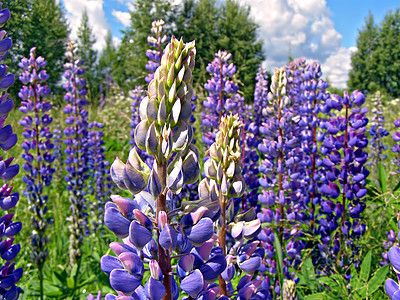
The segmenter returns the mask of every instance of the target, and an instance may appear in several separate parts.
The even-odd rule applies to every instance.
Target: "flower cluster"
[[[136,195],[134,199],[112,196],[113,201],[106,204],[105,216],[104,220],[107,227],[122,239],[124,243],[114,243],[110,245],[116,256],[104,255],[101,262],[102,270],[110,275],[111,286],[120,294],[140,297],[144,295],[151,299],[160,299],[164,297],[177,300],[179,293],[174,276],[171,276],[171,254],[185,254],[194,251],[213,236],[213,222],[210,217],[215,215],[214,211],[202,206],[188,204],[185,208],[189,212],[178,222],[178,215],[171,194],[180,192],[184,183],[192,183],[196,181],[200,173],[198,149],[192,144],[193,130],[189,122],[192,112],[192,71],[194,67],[195,48],[193,42],[186,44],[173,38],[166,48],[161,63],[148,87],[147,95],[141,102],[139,109],[141,121],[136,127],[134,134],[136,145],[148,154],[154,156],[154,162],[152,168],[146,165],[137,153],[136,148],[131,149],[126,165],[117,158],[111,166],[112,178],[119,188],[128,190],[131,194]],[[198,274],[198,272],[189,272],[187,279],[182,279],[180,288],[190,295],[197,292],[198,283],[193,287],[191,274]],[[144,270],[144,264],[148,264],[152,275],[144,287],[140,285]],[[212,269],[215,265],[211,257],[201,256],[204,271]],[[149,192],[143,191],[146,187]],[[202,289],[207,287],[202,284]]]
[[[84,106],[88,104],[85,97],[87,92],[85,88],[86,82],[80,76],[84,74],[84,70],[80,66],[83,62],[75,59],[77,52],[77,47],[73,41],[68,44],[66,55],[69,60],[64,66],[65,70],[64,76],[66,80],[63,86],[67,92],[64,98],[68,103],[63,110],[67,115],[66,123],[69,127],[64,128],[65,144],[66,144],[65,155],[65,166],[68,174],[65,178],[67,184],[67,188],[70,193],[70,203],[71,215],[68,219],[70,223],[69,229],[71,234],[70,236],[69,253],[71,263],[75,263],[81,258],[81,252],[80,248],[82,244],[86,221],[86,202],[84,189],[88,174],[88,113]]]
[[[394,144],[391,148],[394,153],[398,153],[397,154],[392,160],[392,164],[397,167],[400,167],[400,131],[396,131],[393,135],[392,133],[392,138],[394,142]],[[394,121],[394,125],[397,129],[398,128],[400,127],[400,119],[398,119]],[[400,169],[395,169],[394,172],[396,174],[400,174]]]
[[[397,244],[393,246],[389,249],[388,255],[387,255],[391,264],[393,269],[395,272],[397,276],[398,282],[400,282],[400,249]],[[400,287],[398,283],[392,279],[388,278],[385,283],[385,288],[386,292],[390,299],[394,300],[399,299],[400,295]],[[394,237],[393,241],[394,239],[395,241],[395,235],[393,231]],[[399,226],[400,228],[400,224],[399,222]]]
[[[298,229],[300,223],[305,220],[304,209],[304,204],[301,191],[301,186],[298,182],[302,172],[301,164],[302,158],[302,153],[299,147],[300,143],[301,128],[298,121],[293,112],[293,107],[296,98],[288,92],[288,81],[287,74],[284,68],[276,69],[272,78],[270,91],[267,98],[271,105],[264,107],[262,112],[266,120],[259,129],[264,140],[257,147],[264,156],[259,169],[263,174],[259,182],[263,190],[258,198],[261,204],[267,207],[257,214],[263,223],[269,223],[269,228],[265,227],[259,237],[262,242],[267,253],[264,268],[272,274],[276,273],[277,263],[273,258],[276,251],[282,251],[283,264],[280,268],[287,279],[294,279],[294,274],[289,274],[289,266],[295,267],[300,263],[301,251],[305,246],[299,238],[302,232]],[[283,287],[282,276],[279,282],[275,282],[275,291],[280,291],[279,287]],[[274,249],[274,242],[277,238],[282,249]]]
[[[88,125],[89,130],[88,137],[88,166],[91,183],[89,186],[90,193],[94,196],[94,201],[89,202],[90,211],[92,215],[91,218],[91,231],[95,232],[104,225],[102,221],[104,214],[104,205],[106,202],[106,198],[112,186],[111,179],[109,172],[109,162],[106,161],[104,153],[105,151],[102,128],[103,128],[103,123],[93,122]]]
[[[324,213],[324,217],[319,220],[320,230],[323,239],[327,242],[333,242],[334,247],[330,249],[331,253],[326,253],[329,257],[337,262],[342,261],[343,248],[348,247],[352,250],[352,256],[356,256],[358,249],[352,247],[352,240],[360,237],[365,232],[365,225],[360,222],[365,206],[363,199],[367,192],[366,186],[366,179],[369,173],[365,166],[368,155],[365,150],[368,144],[366,133],[368,120],[365,116],[369,109],[361,107],[365,100],[364,94],[355,90],[351,95],[344,91],[344,98],[334,94],[325,102],[330,111],[340,111],[344,108],[344,116],[332,116],[320,126],[324,131],[322,138],[321,154],[326,157],[321,159],[321,166],[324,170],[324,175],[321,179],[320,193],[324,196],[321,200],[321,209]],[[339,232],[331,241],[330,235],[337,227]]]
[[[226,112],[237,111],[244,105],[244,98],[238,94],[239,87],[237,83],[228,78],[233,77],[236,72],[236,66],[232,63],[228,64],[232,58],[232,54],[221,50],[215,54],[215,58],[206,68],[207,72],[212,76],[204,86],[210,95],[202,102],[205,109],[201,114],[202,119],[203,141],[208,147],[214,142],[215,134],[214,130],[217,128],[222,117]]]
[[[145,79],[148,84],[153,80],[155,71],[160,65],[161,59],[163,54],[163,50],[164,46],[167,41],[167,36],[163,32],[163,27],[165,23],[162,19],[152,22],[151,32],[153,35],[148,36],[147,41],[151,47],[155,48],[155,50],[149,49],[145,52],[149,60],[145,67],[149,72]]]
[[[48,197],[42,188],[50,185],[55,170],[52,165],[54,158],[52,153],[54,146],[52,142],[52,134],[49,126],[52,122],[52,118],[48,113],[53,106],[46,99],[50,93],[50,89],[43,83],[47,80],[49,76],[44,68],[47,64],[43,57],[36,57],[36,49],[35,47],[30,50],[30,55],[29,59],[23,58],[18,65],[24,70],[19,78],[23,85],[18,95],[22,100],[19,110],[25,114],[19,122],[24,128],[23,136],[26,137],[21,147],[26,151],[21,155],[25,161],[23,168],[25,172],[23,179],[26,185],[24,194],[27,198],[31,215],[32,228],[31,237],[32,242],[31,255],[31,259],[38,269],[39,273],[40,287],[40,293],[43,294],[43,267],[49,252],[45,245],[50,241],[46,233],[47,225],[52,222],[51,218],[47,216],[47,209]]]
[[[385,120],[383,114],[383,107],[379,90],[372,100],[373,107],[371,111],[373,115],[371,122],[371,126],[369,132],[370,136],[369,143],[369,159],[368,166],[377,166],[380,162],[385,160],[386,156],[383,152],[389,147],[383,143],[382,139],[390,133],[384,128],[384,124]]]
[[[0,255],[3,262],[0,274],[0,298],[5,299],[18,299],[20,292],[20,288],[16,286],[21,277],[23,272],[22,268],[16,268],[13,261],[20,251],[20,244],[13,244],[15,235],[18,234],[22,227],[21,222],[13,222],[12,218],[14,214],[7,212],[16,206],[19,200],[19,194],[16,192],[12,192],[13,187],[6,183],[0,187],[0,208],[6,212],[0,219],[0,238],[1,245]],[[14,178],[19,172],[19,165],[12,165],[13,157],[6,158],[4,152],[9,150],[17,143],[17,137],[10,125],[5,125],[6,118],[13,108],[14,104],[12,99],[8,99],[8,93],[3,93],[0,96],[0,147],[3,151],[0,161],[0,177],[4,182],[7,182]],[[0,64],[0,91],[4,92],[14,83],[15,79],[13,74],[6,74],[7,66],[4,64]],[[5,38],[6,31],[0,30],[0,63],[4,60],[12,44],[11,38]],[[2,8],[0,3],[0,27],[4,26],[10,17],[10,13],[8,9]]]

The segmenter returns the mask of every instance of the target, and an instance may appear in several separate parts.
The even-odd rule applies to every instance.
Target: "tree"
[[[400,9],[393,11],[389,10],[382,21],[379,25],[375,25],[371,12],[366,19],[366,23],[359,33],[357,40],[357,50],[352,56],[352,69],[349,74],[349,79],[348,84],[351,89],[358,89],[367,93],[374,92],[379,89],[384,91],[392,97],[400,97],[400,91]]]
[[[253,98],[255,82],[255,77],[265,56],[262,50],[262,40],[257,38],[257,30],[259,26],[250,16],[250,8],[248,5],[244,6],[240,5],[236,0],[226,0],[221,12],[218,22],[218,39],[216,42],[218,48],[222,50],[226,50],[232,53],[233,57],[233,62],[237,65],[238,69],[237,74],[241,92],[243,90],[246,101]]]
[[[88,95],[89,103],[93,103],[93,102],[98,96],[98,91],[99,87],[98,80],[96,80],[97,75],[95,67],[97,58],[97,51],[93,49],[94,44],[96,43],[96,39],[89,24],[89,19],[85,8],[82,14],[80,26],[79,27],[77,33],[78,56],[83,62],[82,66],[85,71],[83,78],[86,80],[87,86]]]
[[[357,51],[352,53],[351,60],[352,69],[349,73],[349,78],[348,85],[350,89],[358,89],[364,92],[368,92],[374,85],[372,64],[373,66],[373,53],[376,49],[378,45],[378,28],[374,21],[374,17],[370,11],[365,20],[365,24],[358,34],[357,41]]]
[[[176,28],[174,32],[177,37],[182,37],[186,41],[195,40],[197,53],[196,58],[196,66],[193,76],[195,86],[203,86],[203,85],[209,77],[206,67],[215,57],[215,53],[219,50],[216,43],[218,36],[217,29],[219,13],[215,0],[201,0],[197,1],[191,0],[185,0],[183,3],[176,19]],[[226,51],[230,49],[222,49]]]
[[[64,58],[66,43],[69,35],[69,31],[67,23],[60,5],[56,0],[5,0],[3,7],[9,8],[12,13],[12,16],[4,29],[9,32],[9,36],[13,39],[13,46],[10,51],[13,55],[9,55],[11,61],[9,71],[13,73],[18,77],[21,72],[18,68],[18,62],[23,57],[29,57],[30,50],[33,46],[37,48],[36,53],[46,59],[48,64],[47,71],[50,76],[47,83],[54,93],[61,90],[59,85],[63,69]],[[17,95],[22,86],[18,79],[15,83],[8,91],[15,100],[19,99]]]
[[[171,24],[170,19],[173,10],[169,0],[156,0],[152,1],[144,0],[136,0],[133,5],[134,9],[130,12],[131,18],[131,22],[130,27],[123,31],[123,37],[117,53],[116,63],[114,67],[114,78],[119,85],[128,89],[132,89],[137,85],[144,85],[147,72],[145,66],[147,62],[146,51],[149,47],[147,41],[147,37],[150,33],[152,22],[159,19],[164,19],[167,26]]]
[[[242,6],[237,2],[233,0],[226,0],[222,7],[218,7],[215,0],[185,0],[176,20],[177,27],[176,32],[176,36],[183,36],[185,40],[196,39],[196,48],[197,50],[196,61],[198,68],[195,69],[194,77],[195,83],[204,84],[208,78],[205,68],[214,58],[215,54],[218,50],[225,50],[232,53],[233,57],[233,63],[238,67],[237,78],[240,86],[240,90],[244,92],[245,97],[248,101],[253,98],[256,74],[264,57],[262,50],[262,41],[257,39],[257,30],[259,26],[251,19],[249,6]]]

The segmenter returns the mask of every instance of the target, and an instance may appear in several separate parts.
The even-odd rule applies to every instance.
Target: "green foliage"
[[[257,38],[257,32],[258,26],[250,16],[250,7],[240,5],[237,1],[231,0],[226,0],[222,6],[218,7],[215,0],[185,0],[176,20],[177,28],[175,34],[189,40],[196,40],[196,45],[197,53],[196,63],[199,67],[195,69],[194,77],[197,82],[197,86],[203,84],[208,78],[205,68],[215,57],[215,53],[219,50],[226,50],[232,53],[234,63],[238,69],[236,76],[240,86],[240,90],[244,92],[245,99],[249,100],[253,98],[255,79],[255,75],[265,57],[262,50],[262,41]]]
[[[86,81],[88,94],[87,95],[89,104],[92,104],[98,97],[99,84],[97,79],[96,68],[97,51],[93,47],[96,42],[96,38],[95,38],[89,25],[89,20],[86,9],[85,9],[82,14],[81,22],[77,34],[78,56],[83,62],[82,67],[85,71],[83,77]]]
[[[297,290],[306,300],[317,299],[371,299],[378,290],[383,284],[387,276],[389,270],[389,266],[385,266],[379,269],[371,275],[372,252],[371,251],[366,254],[361,264],[359,273],[353,265],[351,265],[351,274],[350,283],[342,274],[336,273],[329,276],[317,276],[312,263],[311,258],[307,258],[303,264],[299,276],[300,280],[298,284]]]
[[[400,93],[400,87],[398,83],[400,80],[400,8],[393,11],[389,10],[382,21],[379,25],[374,23],[373,15],[370,13],[366,19],[365,25],[359,32],[357,40],[357,51],[352,54],[352,69],[349,74],[349,79],[348,84],[351,89],[358,89],[367,92],[373,93],[379,89],[384,89],[391,97],[399,97]]]
[[[150,33],[151,24],[154,20],[163,19],[166,23],[167,31],[170,24],[171,9],[172,7],[169,0],[156,0],[152,1],[142,0],[136,0],[133,4],[134,9],[130,12],[131,16],[131,24],[123,33],[124,35],[117,51],[117,56],[113,71],[114,78],[120,86],[131,91],[137,85],[145,85],[145,77],[148,72],[145,67],[148,59],[145,54],[149,46],[147,42],[147,37]]]
[[[9,32],[8,36],[12,37],[13,43],[9,57],[6,63],[9,67],[9,71],[17,76],[21,73],[17,64],[22,57],[29,57],[29,52],[32,47],[37,47],[36,53],[46,59],[48,64],[47,73],[51,76],[46,83],[54,93],[61,90],[59,85],[61,76],[63,72],[63,68],[65,49],[69,33],[68,26],[59,2],[55,0],[33,0],[29,1],[21,0],[7,0],[3,2],[3,7],[9,8],[12,13],[12,16],[4,29]],[[8,91],[14,99],[18,99],[17,95],[22,85],[17,79],[15,83]]]

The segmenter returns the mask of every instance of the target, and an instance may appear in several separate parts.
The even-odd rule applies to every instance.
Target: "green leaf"
[[[387,192],[387,176],[385,168],[382,162],[379,162],[378,167],[378,177],[379,183],[383,194]]]
[[[396,192],[400,190],[400,181],[399,181],[393,190],[393,192]]]
[[[69,289],[73,289],[74,287],[74,279],[72,277],[68,277],[67,282],[67,286]]]
[[[367,282],[369,278],[370,274],[371,264],[372,254],[370,250],[366,255],[361,265],[360,276],[361,284],[363,284]]]
[[[280,284],[280,286],[283,286],[283,262],[282,249],[281,244],[279,240],[279,235],[277,230],[275,228],[274,233],[274,240],[275,254],[278,268],[278,272]]]
[[[329,296],[324,293],[318,293],[314,294],[304,297],[304,300],[326,300],[331,298]]]
[[[378,270],[374,276],[369,280],[368,285],[368,294],[370,295],[377,291],[378,290],[380,286],[382,286],[387,276],[387,274],[389,270],[389,265],[386,265]]]
[[[351,266],[351,272],[352,278],[351,276],[350,282],[351,290],[355,290],[355,289],[359,288],[360,282],[362,284],[360,281],[360,278],[358,274],[356,269],[355,268],[353,263]]]

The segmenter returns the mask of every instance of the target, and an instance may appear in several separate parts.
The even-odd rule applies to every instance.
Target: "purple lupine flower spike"
[[[1,251],[0,255],[3,262],[1,267],[0,280],[0,298],[7,299],[19,299],[20,288],[16,286],[23,273],[23,269],[15,266],[15,259],[21,249],[20,244],[13,244],[15,235],[18,234],[22,227],[22,222],[13,222],[12,218],[14,214],[9,212],[13,208],[17,205],[20,195],[16,192],[12,192],[13,188],[8,182],[12,180],[19,172],[19,165],[12,165],[13,156],[6,158],[5,151],[9,150],[17,143],[17,135],[13,133],[11,125],[5,125],[6,118],[13,108],[13,100],[8,98],[8,93],[0,93],[0,148],[3,150],[0,158],[0,178],[5,182],[0,188],[0,207],[5,213],[0,217],[1,239]],[[14,82],[14,75],[10,74],[6,74],[7,66],[4,64],[0,64],[0,91],[5,92]],[[0,33],[0,46],[1,50],[0,63],[4,60],[12,44],[11,39],[5,37],[6,32],[3,29]],[[10,17],[10,11],[5,8],[1,9],[1,2],[0,4],[0,27],[4,26]]]
[[[69,248],[70,261],[74,265],[82,256],[80,248],[83,243],[83,238],[87,224],[86,215],[85,182],[88,177],[88,111],[83,107],[87,105],[86,97],[85,80],[79,76],[84,75],[84,71],[80,66],[83,62],[75,59],[77,50],[74,42],[69,42],[66,54],[69,60],[64,66],[65,70],[64,75],[66,81],[63,86],[66,91],[64,98],[68,103],[63,110],[67,115],[66,122],[68,126],[64,129],[65,143],[65,167],[68,175],[65,178],[67,185],[67,189],[70,193],[70,202],[71,216],[67,219],[72,223],[69,227],[71,234]]]
[[[32,230],[31,234],[32,246],[31,259],[39,271],[40,289],[41,296],[43,299],[43,267],[50,250],[45,246],[49,241],[48,237],[46,233],[47,225],[52,222],[51,218],[46,216],[48,197],[44,189],[50,185],[55,170],[52,165],[54,160],[53,151],[52,134],[49,127],[52,120],[48,113],[52,106],[46,98],[51,92],[44,83],[48,78],[46,71],[42,67],[46,65],[46,61],[41,57],[36,57],[36,49],[34,46],[30,51],[30,59],[23,58],[18,65],[24,70],[20,78],[21,82],[25,85],[21,88],[19,95],[22,100],[20,110],[25,113],[20,122],[24,129],[23,135],[25,138],[23,145],[25,152],[22,156],[25,161],[24,167],[25,173],[23,180],[26,184],[26,188],[23,194],[28,198],[29,210],[31,213]]]

